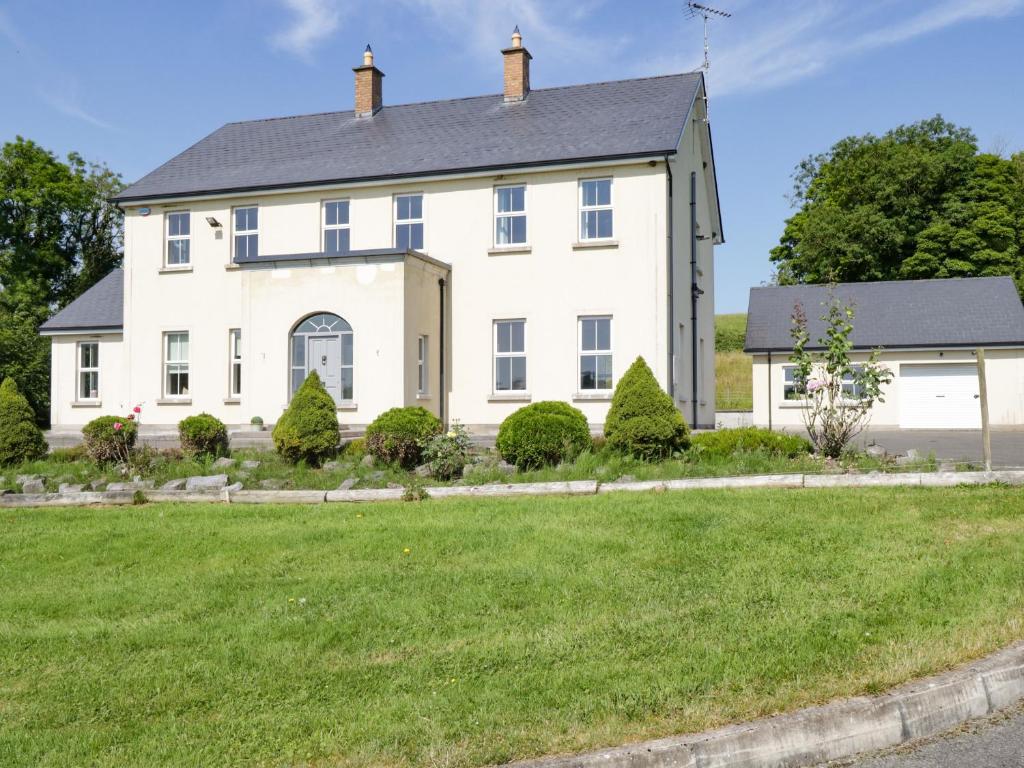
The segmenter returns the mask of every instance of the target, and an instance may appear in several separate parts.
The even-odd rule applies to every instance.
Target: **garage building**
[[[1011,277],[990,277],[931,280],[758,287],[750,290],[745,351],[753,356],[753,421],[756,425],[785,428],[801,426],[804,397],[793,376],[791,332],[795,307],[800,304],[807,315],[812,349],[822,349],[818,341],[825,333],[824,316],[831,294],[855,311],[851,339],[855,350],[850,359],[863,362],[874,348],[882,349],[880,359],[892,372],[894,381],[885,389],[884,402],[874,405],[871,426],[916,429],[978,429],[981,425],[977,349],[984,348],[990,422],[993,428],[1024,429],[1024,307]]]

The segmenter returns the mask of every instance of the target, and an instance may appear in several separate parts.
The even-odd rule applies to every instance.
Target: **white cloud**
[[[113,126],[92,114],[80,105],[76,99],[67,96],[50,93],[41,93],[40,96],[44,102],[59,112],[68,116],[88,123],[94,126],[107,130],[113,130]]]
[[[290,53],[309,62],[315,47],[330,37],[338,27],[341,19],[341,8],[336,0],[283,0],[283,4],[293,13],[292,23],[271,38],[273,48]]]

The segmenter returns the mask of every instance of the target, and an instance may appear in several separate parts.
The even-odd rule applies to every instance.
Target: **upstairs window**
[[[607,391],[613,389],[611,334],[611,317],[580,317],[579,322],[579,355],[580,391]]]
[[[526,391],[525,319],[496,321],[494,323],[494,392]]]
[[[234,246],[236,258],[258,258],[258,206],[237,208],[234,211]]]
[[[422,250],[424,246],[423,197],[420,193],[412,195],[400,195],[395,197],[395,248],[406,250]]]
[[[580,205],[580,240],[609,239],[613,237],[612,179],[599,179],[581,180],[579,185]]]
[[[336,201],[325,201],[324,206],[324,254],[343,254],[350,251],[350,221],[349,217],[350,205],[348,200],[340,200]]]
[[[527,222],[525,202],[525,185],[520,185],[512,186],[496,187],[495,192],[495,244],[498,246],[527,244]]]
[[[166,238],[167,242],[166,255],[166,265],[171,267],[186,266],[190,264],[190,212],[186,211],[168,213],[166,216],[167,226]]]
[[[81,342],[78,346],[78,401],[96,400],[99,398],[99,342]]]

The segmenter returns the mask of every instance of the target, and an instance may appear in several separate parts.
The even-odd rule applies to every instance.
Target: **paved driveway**
[[[861,768],[1021,768],[1024,764],[1024,709],[1019,709],[1009,715],[998,715],[992,719],[972,724],[949,735],[932,740],[912,748],[901,748],[884,754],[849,762],[843,762],[832,764]]]
[[[917,449],[923,457],[933,452],[937,458],[981,463],[982,459],[982,440],[980,430],[922,430],[870,429],[857,438],[856,443],[861,447],[873,442],[885,447],[890,454],[901,454],[912,448]],[[991,432],[991,441],[994,467],[1024,467],[1024,430],[1003,431],[998,430]]]

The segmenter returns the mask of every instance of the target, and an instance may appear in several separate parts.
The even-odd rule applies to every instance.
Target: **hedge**
[[[442,423],[435,415],[421,407],[396,407],[382,413],[366,429],[366,449],[375,459],[387,463],[397,463],[408,470],[421,463],[423,444],[431,437],[442,431]]]
[[[572,459],[592,446],[588,423],[583,413],[567,403],[556,401],[541,401],[519,409],[507,417],[500,426],[496,441],[497,448],[503,459],[521,469],[528,469],[555,464]]]

